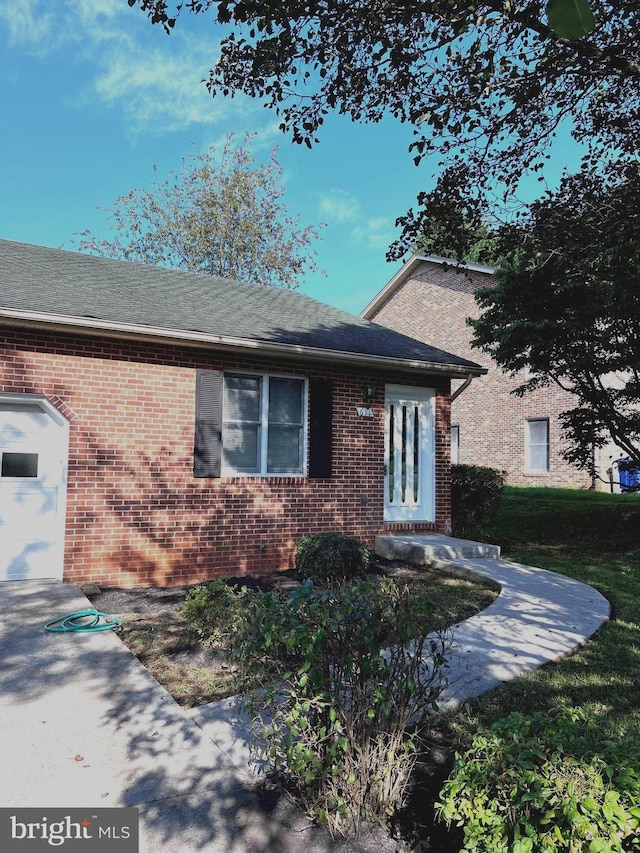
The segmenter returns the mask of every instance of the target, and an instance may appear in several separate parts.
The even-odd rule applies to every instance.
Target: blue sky
[[[170,37],[151,25],[145,16],[122,0],[0,0],[0,82],[2,127],[0,134],[0,237],[54,247],[68,243],[74,233],[89,228],[100,238],[108,237],[105,213],[99,211],[133,188],[150,187],[155,163],[161,177],[179,168],[181,158],[193,153],[192,141],[202,150],[221,142],[228,132],[257,131],[254,153],[266,159],[274,143],[279,146],[278,158],[285,169],[286,202],[301,215],[301,224],[327,223],[316,246],[319,266],[328,274],[309,276],[300,291],[353,313],[359,313],[400,267],[385,261],[386,248],[399,233],[394,223],[412,205],[418,192],[432,185],[432,163],[416,168],[407,150],[413,130],[390,120],[377,125],[356,125],[334,116],[325,123],[318,145],[312,150],[293,144],[277,130],[277,116],[249,98],[212,99],[201,81],[215,61],[219,34],[204,16],[185,15]],[[557,163],[570,156],[561,149]]]

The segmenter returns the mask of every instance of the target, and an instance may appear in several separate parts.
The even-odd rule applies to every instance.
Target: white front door
[[[0,395],[0,580],[14,580],[44,578],[62,579],[63,561],[67,459],[68,453],[68,423],[45,399],[26,395]]]
[[[385,521],[433,521],[435,517],[435,456],[434,449],[435,393],[434,389],[394,385],[387,385],[385,398]]]

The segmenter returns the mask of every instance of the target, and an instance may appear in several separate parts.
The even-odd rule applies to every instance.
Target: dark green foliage
[[[195,629],[203,640],[212,645],[227,644],[231,636],[238,632],[244,623],[247,611],[256,593],[246,587],[235,588],[221,579],[215,579],[194,587],[188,592],[180,613]]]
[[[415,248],[416,252],[431,256],[436,256],[459,262],[484,264],[492,266],[498,265],[501,259],[497,250],[497,235],[490,226],[479,217],[474,217],[473,212],[466,209],[457,210],[447,197],[431,198],[426,209],[423,224],[424,230],[417,240]]]
[[[454,768],[443,788],[436,810],[442,820],[464,827],[464,851],[490,851],[494,853],[537,853],[543,851],[562,853],[613,853],[640,849],[640,745],[637,741],[624,744],[603,739],[596,723],[576,710],[549,716],[512,714],[477,732],[469,750],[456,757]]]
[[[291,593],[277,592],[263,594],[252,607],[242,639],[236,646],[236,661],[244,673],[252,678],[261,673],[267,680],[255,703],[256,741],[271,768],[287,780],[288,786],[308,813],[326,823],[331,833],[345,835],[356,831],[362,819],[384,823],[403,802],[409,779],[429,725],[431,708],[445,684],[446,642],[443,632],[430,633],[427,619],[416,632],[415,622],[408,617],[412,596],[409,588],[400,589],[396,583],[371,578],[331,587],[316,587],[310,579]]]
[[[369,563],[369,552],[365,545],[358,539],[335,532],[308,535],[298,542],[295,562],[296,568],[302,577],[323,581],[337,581],[350,579],[364,573]]]
[[[454,535],[469,534],[481,528],[491,520],[498,508],[501,494],[506,482],[504,472],[487,467],[467,465],[452,465],[451,470],[451,487],[452,527]]]
[[[602,175],[587,167],[577,175],[565,176],[558,191],[534,203],[527,221],[502,229],[499,240],[504,261],[491,288],[479,291],[476,298],[483,312],[477,320],[470,320],[474,335],[474,344],[490,354],[500,367],[515,374],[529,367],[532,375],[515,392],[522,394],[541,387],[558,385],[576,396],[567,396],[567,410],[561,417],[569,445],[565,458],[590,470],[593,462],[593,448],[605,445],[611,437],[630,459],[640,463],[640,217],[640,165],[619,163]]]
[[[570,443],[569,460],[589,468],[593,450],[611,433],[617,445],[636,462],[640,461],[639,235],[640,45],[640,4],[635,0],[520,0],[516,3],[492,0],[373,3],[350,0],[184,0],[130,0],[170,33],[189,9],[194,14],[210,13],[224,30],[218,59],[207,81],[212,95],[245,94],[276,110],[282,130],[310,148],[317,142],[327,115],[334,112],[360,122],[378,122],[389,116],[414,128],[411,156],[437,170],[436,182],[418,195],[418,209],[396,219],[403,233],[389,251],[389,260],[403,259],[426,234],[426,243],[459,259],[490,256],[506,266],[495,298],[486,299],[476,338],[507,371],[529,365],[537,377],[529,387],[555,381],[577,395],[577,403],[563,418]],[[574,161],[577,174],[565,174],[558,192],[527,208],[520,198],[530,196],[533,177],[543,186],[557,186],[549,161],[557,138]],[[506,241],[484,238],[486,223],[505,225]]]
[[[547,0],[547,17],[550,28],[559,36],[569,39],[577,39],[592,32],[595,27],[595,19],[591,8],[587,0]]]
[[[425,162],[424,187],[439,173],[435,192],[466,208],[495,209],[506,219],[520,201],[523,177],[553,178],[545,169],[556,135],[579,142],[593,172],[604,163],[637,156],[640,133],[640,67],[639,54],[640,8],[636,0],[520,0],[516,3],[482,0],[462,4],[457,0],[401,0],[375,3],[352,0],[162,0],[128,0],[169,32],[184,25],[188,11],[201,16],[203,28],[214,22],[224,34],[207,82],[214,96],[244,94],[271,108],[292,140],[311,147],[319,141],[328,114],[336,113],[358,122],[376,123],[390,116],[414,130],[410,153],[416,163]],[[405,233],[393,251],[394,260],[413,248],[424,227],[430,192],[418,196],[425,209],[400,218]]]

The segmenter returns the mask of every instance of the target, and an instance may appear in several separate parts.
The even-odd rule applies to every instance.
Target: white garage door
[[[68,453],[68,423],[45,399],[24,395],[19,396],[0,395],[0,580],[13,580],[43,578],[62,578],[63,562],[67,457]]]

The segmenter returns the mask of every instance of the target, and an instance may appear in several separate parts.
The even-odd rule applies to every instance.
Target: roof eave
[[[131,340],[170,344],[228,351],[243,351],[279,357],[346,364],[353,366],[368,366],[383,369],[396,369],[407,372],[435,373],[451,378],[483,375],[487,369],[477,366],[442,363],[311,347],[299,345],[207,334],[199,331],[180,330],[125,323],[115,323],[97,319],[53,314],[4,308],[0,308],[0,324],[4,320],[15,326],[67,332],[73,331],[92,336],[104,335],[123,340]]]
[[[445,265],[460,269],[492,275],[497,268],[478,264],[458,262],[452,259],[428,255],[416,254],[411,257],[380,291],[376,295],[360,314],[362,318],[371,320],[379,309],[399,288],[408,276],[413,272],[414,268],[425,262],[431,263],[441,266]]]

